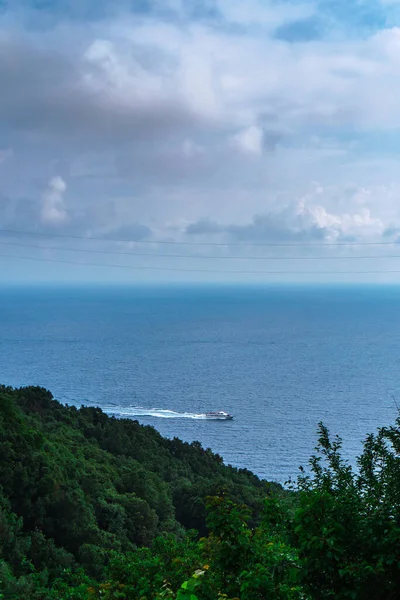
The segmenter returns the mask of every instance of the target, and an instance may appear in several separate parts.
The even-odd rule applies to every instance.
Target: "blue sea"
[[[223,456],[225,462],[252,470],[261,477],[282,482],[297,475],[299,465],[305,466],[316,444],[318,422],[322,421],[343,438],[345,454],[353,463],[367,433],[395,421],[396,410],[392,394],[400,400],[400,287],[199,287],[154,287],[4,288],[0,289],[0,382],[11,386],[40,385],[50,389],[57,399],[68,404],[100,406],[110,414],[127,416],[153,426],[165,436],[200,442]],[[222,409],[234,414],[234,420],[221,422],[201,419],[202,413]]]

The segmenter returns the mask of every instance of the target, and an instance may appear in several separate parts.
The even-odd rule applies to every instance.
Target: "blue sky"
[[[307,1],[240,0],[154,0],[110,2],[87,0],[0,0],[0,281],[72,281],[370,281],[399,282],[400,254],[395,245],[400,233],[400,0]]]

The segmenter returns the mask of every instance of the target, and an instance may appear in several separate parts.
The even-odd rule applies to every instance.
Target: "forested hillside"
[[[310,461],[310,475],[303,473],[292,491],[284,491],[280,486],[263,482],[249,472],[224,466],[220,457],[198,445],[163,439],[152,427],[143,427],[134,421],[109,418],[98,409],[66,407],[54,400],[49,392],[41,388],[15,389],[0,387],[0,597],[4,600],[219,600],[318,600],[322,599],[399,600],[400,583],[400,422],[367,438],[356,473],[341,457],[340,439],[331,440],[328,431],[320,424],[318,452]]]
[[[205,497],[224,489],[233,500],[251,506],[256,524],[266,494],[272,488],[249,472],[225,466],[220,456],[203,449],[199,443],[187,444],[178,439],[166,440],[151,427],[140,426],[136,421],[111,418],[96,408],[66,407],[54,400],[51,393],[41,388],[15,389],[0,387],[0,496],[2,539],[2,557],[16,577],[33,571],[53,578],[65,568],[74,569],[79,563],[91,577],[101,578],[109,559],[109,552],[131,552],[138,546],[148,546],[156,536],[170,532],[179,540],[185,530],[196,529],[201,535],[205,533]]]

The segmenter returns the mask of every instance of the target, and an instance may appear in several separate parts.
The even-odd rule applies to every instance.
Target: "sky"
[[[240,282],[400,282],[400,69],[400,0],[78,0],[0,0],[0,282],[85,282],[126,283],[183,281]]]

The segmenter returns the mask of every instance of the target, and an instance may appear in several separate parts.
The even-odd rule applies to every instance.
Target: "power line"
[[[132,270],[177,272],[196,273],[233,274],[239,274],[290,275],[348,275],[395,274],[400,274],[400,270],[388,270],[384,271],[380,270],[358,271],[308,271],[276,270],[271,271],[261,270],[231,270],[195,269],[160,267],[154,267],[114,264],[110,264],[91,262],[83,262],[67,260],[42,258],[12,255],[2,254],[0,252],[0,257],[21,260],[40,262],[75,265],[82,266],[92,266],[108,268],[119,268]]]
[[[87,241],[118,242],[148,244],[187,246],[199,246],[222,247],[230,246],[237,247],[324,247],[347,246],[377,246],[398,245],[400,242],[395,241],[381,242],[292,242],[288,243],[246,242],[241,243],[235,242],[206,242],[186,241],[164,240],[146,240],[124,239],[110,239],[102,237],[90,237],[66,234],[4,229],[0,229],[0,234],[15,235],[40,236],[44,237],[55,238],[75,239]]]
[[[175,254],[146,252],[130,252],[93,249],[75,248],[34,244],[23,244],[16,242],[8,242],[0,241],[0,245],[25,248],[31,248],[45,250],[91,253],[97,254],[110,255],[131,256],[159,258],[175,258],[192,259],[235,260],[344,260],[367,259],[399,259],[400,255],[373,255],[317,256],[250,256],[230,255],[226,256],[208,255]]]

